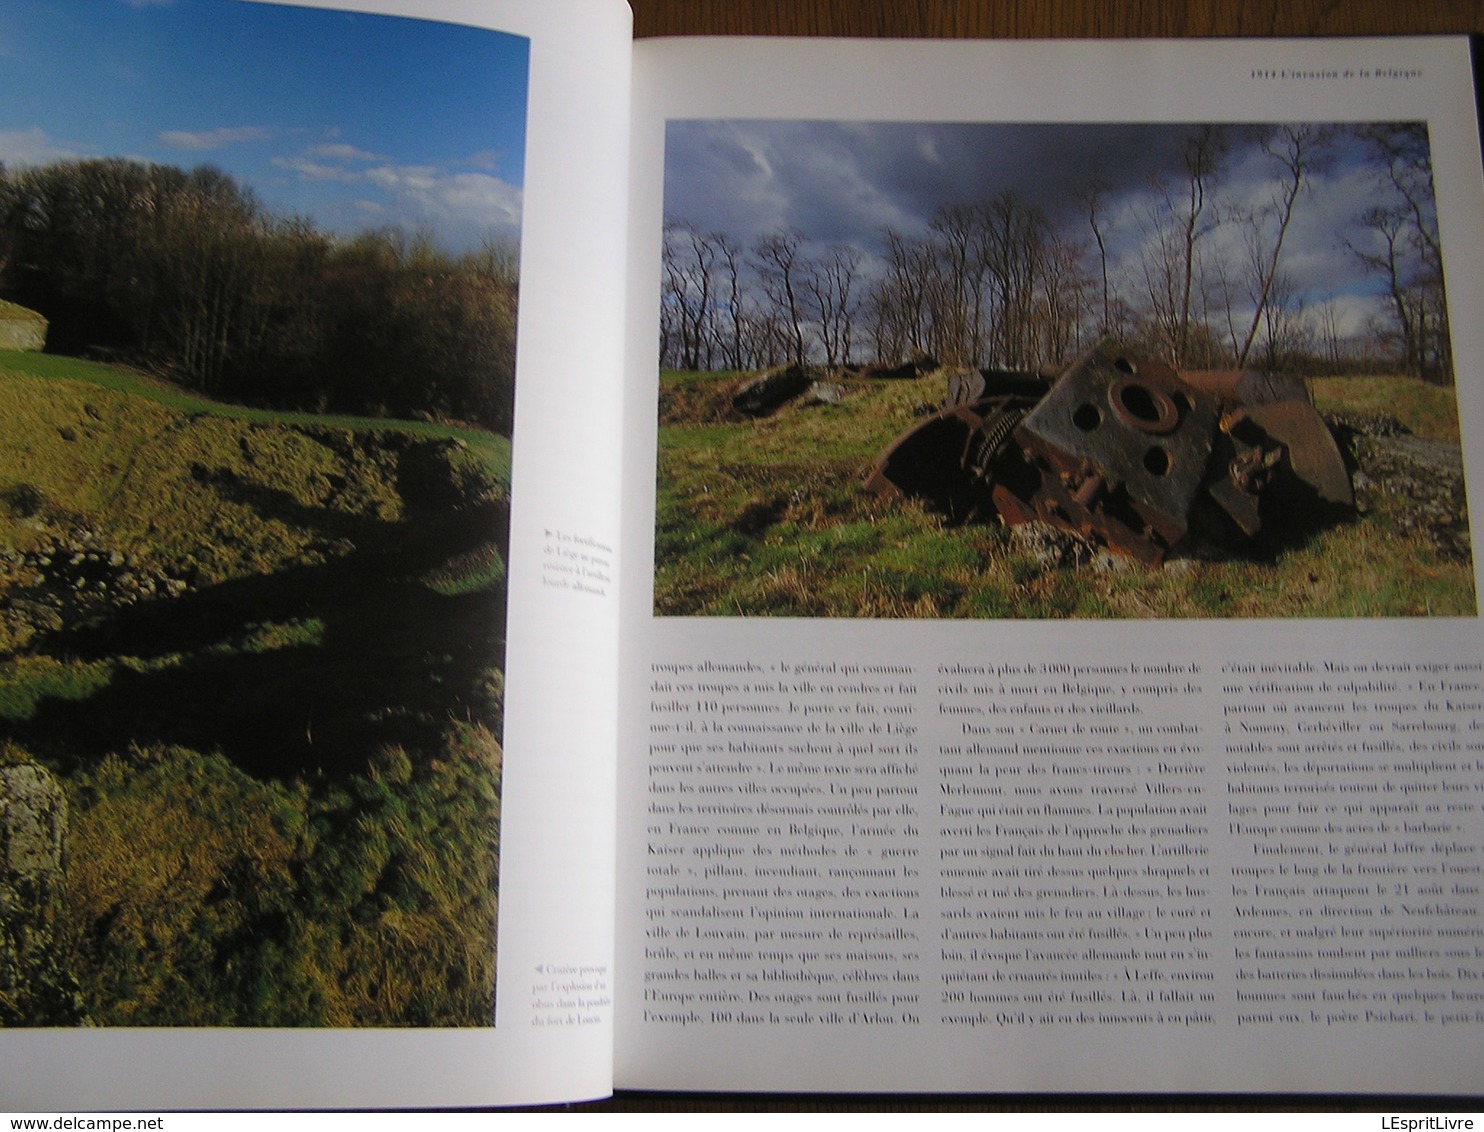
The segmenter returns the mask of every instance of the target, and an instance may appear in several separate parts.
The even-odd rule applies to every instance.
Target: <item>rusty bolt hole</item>
[[[1170,431],[1178,423],[1179,411],[1175,403],[1168,394],[1140,383],[1124,379],[1115,383],[1109,390],[1110,401],[1117,415],[1126,423],[1142,431],[1161,433]]]
[[[1143,455],[1142,462],[1145,469],[1154,475],[1159,476],[1167,475],[1173,466],[1173,459],[1169,451],[1162,447],[1156,445],[1147,449]]]
[[[1102,422],[1102,414],[1096,406],[1088,403],[1083,403],[1076,408],[1072,415],[1072,420],[1075,426],[1085,432],[1090,432],[1096,429]]]

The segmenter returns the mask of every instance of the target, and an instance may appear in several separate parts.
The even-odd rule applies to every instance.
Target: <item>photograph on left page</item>
[[[485,1027],[494,1026],[508,530],[529,51],[527,38],[439,22],[224,0],[11,0],[0,20],[0,1026]]]

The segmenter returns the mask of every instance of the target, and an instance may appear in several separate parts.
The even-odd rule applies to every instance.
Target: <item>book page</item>
[[[4,123],[6,303],[4,460],[4,664],[0,1005],[0,1095],[11,1110],[452,1106],[584,1099],[611,1091],[612,909],[619,375],[630,13],[621,2],[376,1],[360,4],[19,5],[5,33],[25,38],[0,75],[14,93]],[[31,99],[67,75],[68,98]],[[47,353],[24,335],[44,324]]]
[[[684,1089],[1470,1092],[1479,1082],[1484,993],[1478,576],[1469,536],[1479,431],[1481,166],[1466,42],[905,43],[706,40],[641,43],[636,52],[629,384],[628,454],[619,890],[619,1086]]]

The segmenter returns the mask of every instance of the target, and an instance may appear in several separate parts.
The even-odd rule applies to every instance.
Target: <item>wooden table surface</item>
[[[632,0],[635,36],[721,34],[955,38],[1309,36],[1484,33],[1484,0]]]
[[[1484,33],[1484,0],[630,0],[636,37],[675,35],[782,35],[925,38],[1119,38],[1397,35]],[[1373,1110],[1381,1098],[1054,1096],[939,1097],[794,1096],[621,1093],[607,1101],[569,1107],[581,1110],[634,1111],[1144,1111],[1261,1110],[1298,1111]],[[1408,1111],[1453,1110],[1461,1101],[1412,1098]]]

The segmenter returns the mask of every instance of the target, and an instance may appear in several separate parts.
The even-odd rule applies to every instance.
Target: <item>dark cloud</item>
[[[1097,178],[1115,194],[1145,188],[1154,177],[1179,174],[1181,139],[1188,128],[1140,125],[1018,125],[967,123],[874,123],[735,121],[671,121],[667,136],[666,215],[749,242],[759,234],[781,226],[797,228],[816,240],[872,247],[887,224],[905,233],[922,229],[941,206],[983,201],[1011,191],[1053,215],[1073,209],[1077,192]]]
[[[1078,198],[1096,183],[1101,189],[1103,233],[1114,256],[1136,271],[1140,248],[1185,193],[1187,145],[1202,126],[1189,124],[1034,124],[736,120],[677,120],[666,130],[666,219],[723,234],[745,248],[784,228],[803,234],[806,250],[847,243],[867,254],[866,270],[883,249],[886,228],[908,237],[919,236],[943,206],[979,203],[1009,192],[1039,209],[1062,233],[1090,241],[1086,206]],[[1316,167],[1284,246],[1285,264],[1312,301],[1375,289],[1374,281],[1360,280],[1343,232],[1365,208],[1367,192],[1376,192],[1376,172],[1354,127],[1333,130],[1324,164]],[[1282,170],[1261,148],[1274,127],[1229,125],[1221,127],[1225,155],[1209,219],[1223,221],[1211,248],[1230,258],[1245,255],[1236,215],[1263,209],[1273,198]]]

